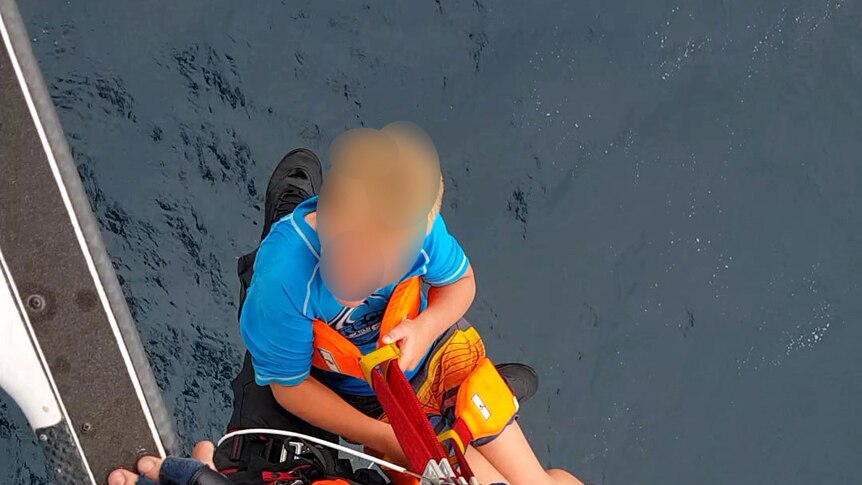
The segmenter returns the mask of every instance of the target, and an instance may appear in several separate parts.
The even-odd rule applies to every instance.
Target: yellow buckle
[[[400,358],[400,349],[393,343],[380,348],[364,356],[360,360],[360,366],[366,380],[371,384],[371,374],[374,368],[382,364]]]
[[[460,436],[454,430],[450,429],[445,431],[438,435],[438,441],[443,443],[448,440],[451,440],[457,445],[461,452],[465,452],[465,447],[462,441]]]

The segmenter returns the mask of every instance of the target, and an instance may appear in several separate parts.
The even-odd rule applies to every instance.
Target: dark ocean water
[[[495,361],[524,360],[541,371],[540,395],[524,407],[522,421],[541,459],[598,484],[862,484],[862,344],[860,273],[862,269],[862,3],[836,0],[741,1],[737,0],[534,2],[257,2],[187,0],[180,2],[20,2],[31,37],[156,374],[185,443],[220,436],[230,411],[229,383],[244,352],[236,321],[235,257],[253,248],[259,235],[263,188],[276,160],[296,145],[324,152],[330,140],[344,129],[406,119],[419,123],[434,136],[448,185],[444,211],[451,229],[470,254],[478,279],[478,297],[468,316],[481,329]],[[22,415],[5,396],[0,401],[0,483],[47,483],[44,462]]]

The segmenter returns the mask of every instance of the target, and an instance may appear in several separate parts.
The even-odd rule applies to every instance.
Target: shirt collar
[[[307,199],[301,203],[294,209],[292,221],[294,227],[301,237],[305,240],[309,247],[319,259],[320,251],[320,240],[316,231],[310,226],[306,220],[306,216],[311,213],[316,211],[318,198],[316,195]]]

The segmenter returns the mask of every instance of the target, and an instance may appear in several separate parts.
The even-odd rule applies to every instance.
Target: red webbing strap
[[[415,392],[397,362],[393,361],[387,368],[387,383],[398,403],[417,428],[417,437],[432,453],[432,458],[436,461],[446,458],[446,454],[427,416],[424,411]]]
[[[452,429],[458,434],[465,446],[472,442],[474,438],[472,432],[468,427],[465,421],[459,418],[453,423]]]
[[[371,374],[372,386],[378,399],[392,426],[398,441],[413,471],[417,473],[423,473],[428,462],[435,459],[433,448],[429,449],[425,440],[419,438],[420,432],[416,425],[415,420],[411,418],[399,403],[395,395],[387,384],[380,371],[375,369]]]
[[[457,473],[469,480],[469,479],[475,477],[468,463],[464,454],[457,445],[453,447],[457,462],[459,466]]]
[[[458,434],[464,446],[468,446],[473,440],[473,436],[471,432],[464,421],[458,418],[452,427],[453,431]],[[453,446],[460,469],[461,475],[468,479],[474,476],[472,471],[460,447],[456,444]]]

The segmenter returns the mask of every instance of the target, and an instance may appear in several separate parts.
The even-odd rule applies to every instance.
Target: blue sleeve
[[[463,276],[469,267],[469,261],[465,253],[455,238],[448,232],[442,216],[438,215],[432,227],[432,231],[426,238],[423,249],[426,253],[428,259],[426,272],[423,278],[430,286],[444,286],[455,282]]]
[[[310,371],[313,351],[313,323],[295,305],[279,278],[270,277],[271,274],[256,274],[248,293],[241,313],[240,324],[242,337],[251,355],[255,371],[255,380],[258,385],[266,385],[273,383],[289,386],[298,385],[308,377]]]

